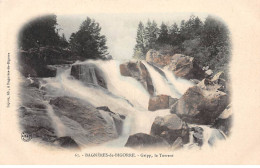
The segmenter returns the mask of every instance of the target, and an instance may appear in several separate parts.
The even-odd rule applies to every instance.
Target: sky
[[[107,40],[108,51],[113,58],[119,60],[131,59],[133,55],[133,49],[136,43],[135,38],[136,38],[137,28],[140,21],[141,21],[145,24],[148,19],[155,20],[159,27],[161,24],[163,22],[169,25],[171,25],[175,22],[180,25],[181,20],[188,20],[192,14],[199,17],[203,22],[208,15],[209,14],[201,13],[150,13],[145,14],[97,14],[75,15],[57,15],[58,28],[61,28],[59,33],[64,33],[68,40],[71,34],[72,33],[78,31],[80,24],[88,17],[89,17],[99,23],[101,27],[101,34],[106,36]]]

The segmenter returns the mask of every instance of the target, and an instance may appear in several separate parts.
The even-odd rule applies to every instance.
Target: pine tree
[[[81,25],[78,31],[77,32],[72,34],[70,38],[70,47],[72,51],[76,53],[80,56],[87,59],[106,59],[107,55],[108,55],[107,50],[106,42],[106,38],[105,36],[100,34],[101,28],[98,23],[88,17],[87,18]]]
[[[144,36],[145,35],[144,32],[145,34],[144,30],[144,26],[142,22],[139,22],[139,23],[137,31],[136,44],[134,50],[134,58],[137,59],[146,59],[144,58],[145,56],[145,43],[144,39],[145,41]]]
[[[155,21],[151,22],[149,19],[148,21],[145,28],[145,54],[149,49],[153,49],[156,45],[156,41],[158,37],[158,30],[159,30]]]
[[[153,19],[151,30],[151,48],[154,48],[156,44],[156,42],[159,36],[159,28],[158,28],[156,23]]]
[[[145,37],[144,35],[145,45],[146,49],[150,47],[151,37],[152,27],[151,29],[152,25],[152,24],[150,20],[148,20],[146,25],[145,28]]]
[[[157,38],[158,43],[163,44],[168,44],[169,42],[169,41],[168,27],[163,21],[160,27],[159,35],[158,40]]]
[[[19,47],[25,50],[36,47],[45,46],[57,46],[59,43],[59,36],[57,32],[56,33],[56,28],[57,24],[56,15],[47,15],[33,20],[24,26],[24,27],[19,34]]]
[[[195,34],[195,36],[200,36],[202,32],[203,28],[203,24],[201,20],[200,21],[199,17],[196,17],[194,21],[194,25],[193,29]]]
[[[170,44],[174,46],[179,44],[181,43],[179,35],[180,35],[180,34],[179,30],[180,32],[178,25],[175,23],[170,27],[169,32]]]

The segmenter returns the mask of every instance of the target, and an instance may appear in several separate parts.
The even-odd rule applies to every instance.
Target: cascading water
[[[51,105],[47,102],[45,102],[47,108],[48,114],[52,121],[53,127],[55,130],[57,136],[60,137],[65,136],[66,134],[66,129],[63,123],[59,117],[55,115],[55,114]]]
[[[96,107],[101,106],[108,106],[112,111],[126,116],[123,126],[122,134],[119,138],[103,144],[109,146],[117,146],[121,147],[124,146],[129,135],[142,132],[149,134],[150,132],[151,126],[154,120],[158,116],[164,116],[171,113],[169,109],[163,110],[158,110],[154,112],[148,111],[148,104],[150,96],[143,86],[135,79],[131,77],[126,77],[121,75],[119,70],[120,61],[111,60],[109,61],[103,61],[99,60],[95,61],[89,60],[91,61],[79,62],[74,64],[86,64],[90,63],[93,64],[102,70],[107,84],[107,89],[98,86],[98,81],[94,68],[88,68],[93,85],[85,85],[81,82],[73,78],[70,74],[72,68],[59,68],[56,78],[45,78],[45,82],[44,86],[49,90],[48,94],[55,97],[60,96],[68,96],[77,97],[86,100],[94,106]],[[183,79],[176,79],[172,73],[166,69],[157,68],[166,75],[164,77],[150,65],[143,61],[142,63],[145,65],[152,79],[153,84],[155,87],[156,94],[165,94],[178,99],[187,89],[193,85],[191,82]],[[55,127],[60,135],[73,137],[78,144],[83,145],[87,143],[87,139],[84,138],[84,134],[87,134],[82,127],[65,117],[58,119],[53,112],[53,110],[49,104],[48,109],[50,116],[56,124]],[[80,70],[84,72],[84,69]]]

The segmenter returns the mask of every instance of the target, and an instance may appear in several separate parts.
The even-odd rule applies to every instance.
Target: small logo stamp
[[[25,142],[29,142],[32,138],[32,137],[31,133],[23,132],[21,134],[21,139]]]

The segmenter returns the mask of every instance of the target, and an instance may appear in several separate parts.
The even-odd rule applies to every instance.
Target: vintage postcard
[[[190,1],[156,0],[130,1],[93,1],[89,0],[69,1],[46,1],[23,1],[0,1],[1,9],[1,71],[0,158],[0,164],[207,164],[260,164],[260,151],[259,144],[260,137],[259,106],[260,93],[258,87],[260,71],[259,46],[260,42],[259,1]]]

